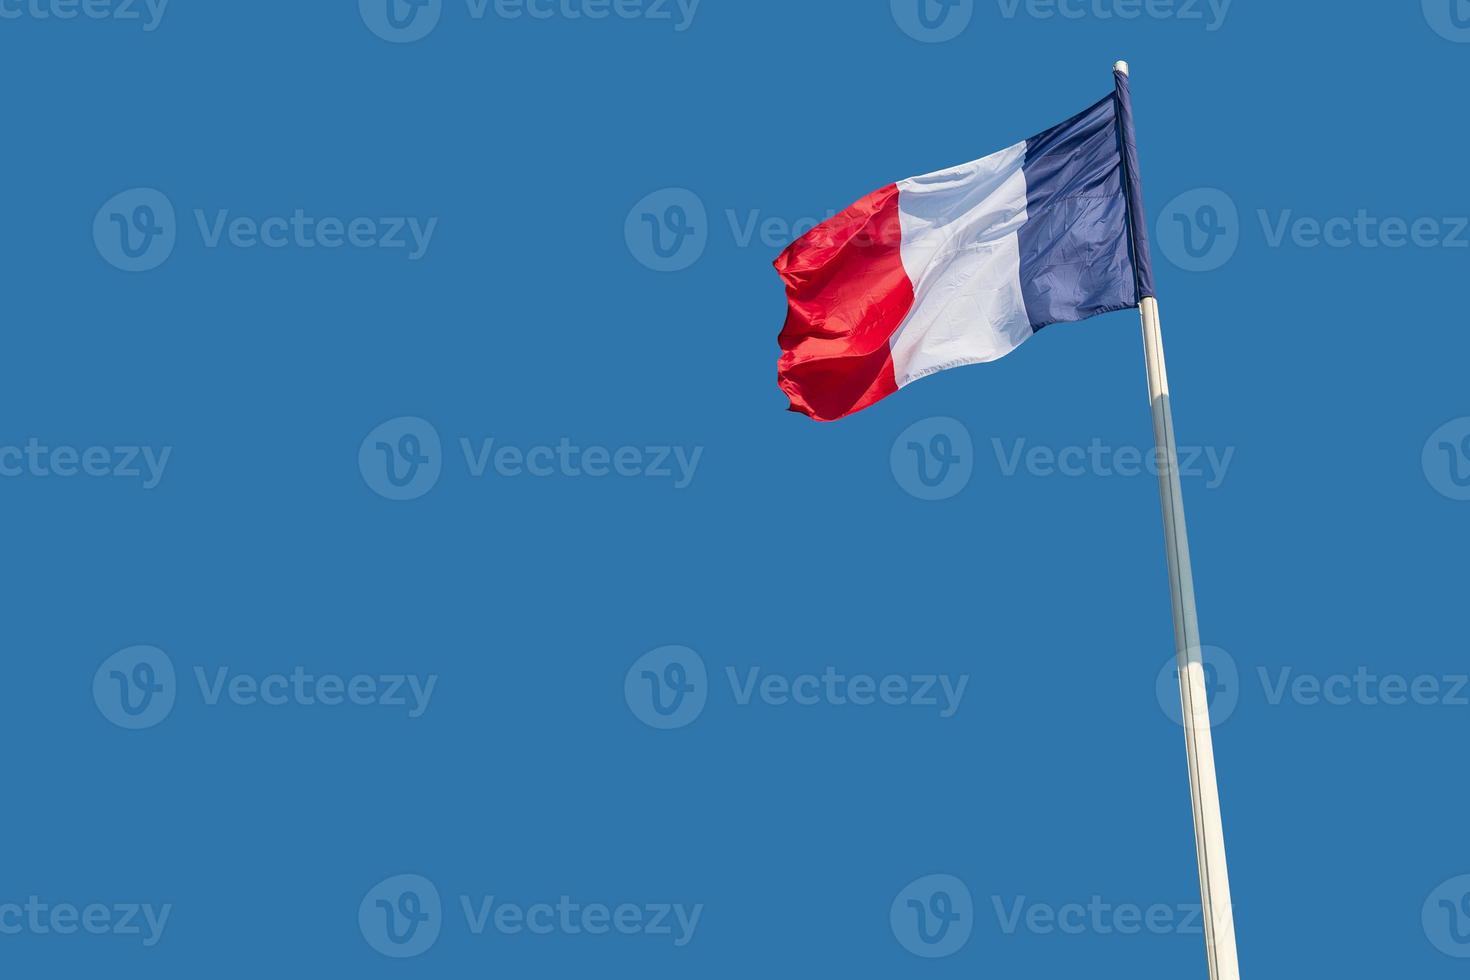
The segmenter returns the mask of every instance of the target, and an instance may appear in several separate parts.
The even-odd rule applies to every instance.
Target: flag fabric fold
[[[953,367],[994,360],[1008,354],[1043,327],[1136,306],[1153,289],[1126,75],[1115,73],[1116,92],[1053,129],[968,164],[897,182],[871,193],[791,244],[774,263],[787,288],[789,311],[780,339],[779,383],[795,410],[827,422],[856,412],[924,376]]]

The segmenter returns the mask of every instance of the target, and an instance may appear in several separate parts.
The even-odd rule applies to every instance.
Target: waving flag
[[[1116,92],[1069,120],[1030,139],[964,165],[891,184],[863,198],[793,243],[774,263],[787,286],[789,314],[780,338],[779,382],[794,410],[826,422],[854,413],[930,373],[1005,356],[1045,326],[1136,306],[1154,292],[1146,231],[1129,214],[1142,214],[1127,74],[1115,72]]]
[[[1206,683],[1157,299],[1155,295],[1139,180],[1127,63],[1114,64],[1115,93],[1051,130],[968,164],[891,184],[862,199],[792,244],[774,264],[788,287],[789,314],[780,338],[779,380],[794,410],[825,421],[857,412],[921,377],[952,367],[1001,358],[1045,326],[1136,306],[1140,315],[1159,470],[1159,483],[1200,882],[1203,927],[1210,980],[1240,980]]]

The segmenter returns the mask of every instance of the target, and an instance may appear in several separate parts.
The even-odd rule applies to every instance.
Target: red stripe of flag
[[[790,409],[822,421],[836,420],[868,406],[897,390],[889,341],[914,304],[914,289],[902,262],[898,188],[895,183],[870,194],[796,241],[774,262],[788,289],[789,314],[780,337],[779,385],[791,400]]]

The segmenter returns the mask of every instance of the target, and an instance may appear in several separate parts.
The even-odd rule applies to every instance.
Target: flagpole
[[[1175,438],[1157,300],[1151,294],[1140,299],[1143,340],[1154,429],[1177,658],[1201,893],[1203,927],[1211,980],[1240,980],[1208,704],[1208,690],[1203,666]],[[1119,61],[1113,70],[1128,78],[1128,63]],[[1136,228],[1142,225],[1141,214],[1132,215]]]

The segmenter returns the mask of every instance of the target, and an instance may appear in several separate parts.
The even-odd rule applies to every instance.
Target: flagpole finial
[[[1129,75],[1129,66],[1127,61],[1116,61],[1113,67],[1113,71],[1120,72],[1126,76]]]

